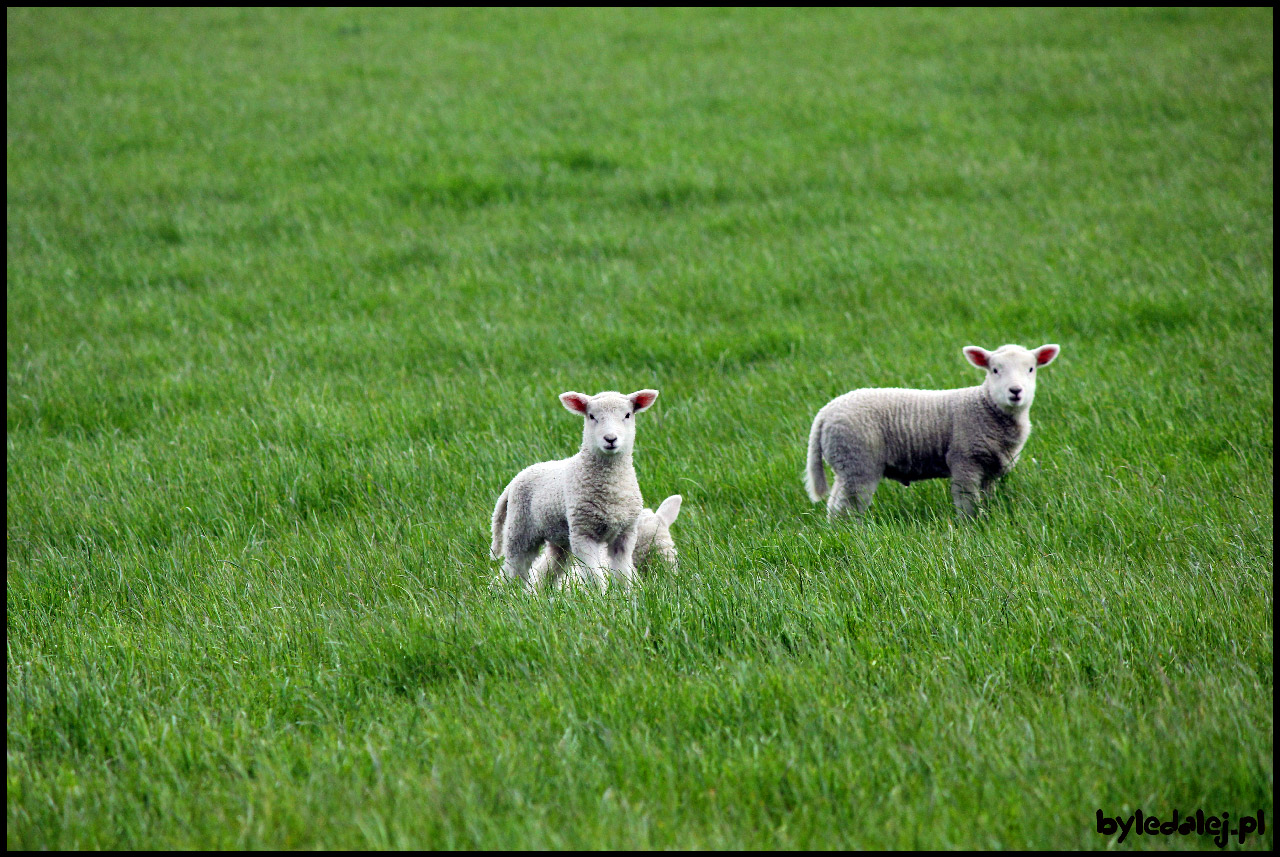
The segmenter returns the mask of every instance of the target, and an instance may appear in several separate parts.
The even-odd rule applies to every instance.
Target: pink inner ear
[[[1060,349],[1055,346],[1039,348],[1036,353],[1037,365],[1044,365],[1055,359]]]
[[[637,410],[641,410],[651,405],[656,398],[656,395],[648,392],[635,393],[630,399]]]
[[[587,408],[587,402],[586,398],[579,394],[567,393],[561,395],[560,400],[570,409],[579,413],[585,413]]]
[[[963,351],[973,363],[980,367],[985,368],[989,367],[986,353],[980,349],[975,347],[967,347]]]

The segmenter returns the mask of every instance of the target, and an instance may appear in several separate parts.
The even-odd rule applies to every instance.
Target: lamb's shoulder
[[[1025,413],[1011,414],[1002,411],[989,401],[978,397],[965,403],[964,407],[958,410],[956,425],[956,447],[965,457],[979,465],[986,474],[993,477],[1005,475],[1015,465],[1030,433],[1030,423]]]

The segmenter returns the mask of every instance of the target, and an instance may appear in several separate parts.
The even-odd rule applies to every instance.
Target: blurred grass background
[[[1273,779],[1272,12],[1268,10],[9,10],[8,19],[7,366],[7,842],[10,848],[547,848],[1100,847],[1093,813],[1271,812]],[[866,522],[830,528],[800,487],[808,425],[820,405],[855,386],[955,387],[978,382],[959,348],[1063,345],[1039,392],[1028,449],[977,526],[955,526],[945,482],[882,486]],[[555,395],[653,386],[663,394],[638,427],[637,470],[649,506],[681,492],[680,574],[658,576],[633,595],[530,597],[491,585],[487,520],[500,489],[525,464],[572,454],[580,432]],[[1200,839],[1150,837],[1125,845],[1203,848]]]

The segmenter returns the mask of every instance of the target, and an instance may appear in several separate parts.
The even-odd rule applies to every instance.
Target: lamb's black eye
[[[1035,372],[1034,371],[1034,367],[1030,367],[1032,368],[1029,368],[1029,373]]]
[[[629,419],[631,415],[631,413],[627,413],[624,417],[624,421],[626,419]]]
[[[589,419],[593,421],[597,420],[596,419],[594,415],[592,414],[588,414]]]
[[[993,374],[999,375],[999,370],[995,368],[992,369]]]

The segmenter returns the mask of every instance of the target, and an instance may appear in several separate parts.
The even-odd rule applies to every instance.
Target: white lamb
[[[905,484],[926,479],[950,477],[952,497],[960,517],[976,515],[980,493],[1013,468],[1030,433],[1029,409],[1033,401],[1037,368],[1047,366],[1059,355],[1060,346],[1049,344],[1030,351],[1018,345],[1006,345],[991,353],[975,345],[963,348],[965,359],[987,372],[983,385],[939,391],[894,388],[855,390],[832,400],[817,413],[810,432],[806,484],[810,498],[817,503],[827,492],[824,458],[836,474],[827,503],[831,520],[849,511],[866,512],[880,479],[887,477]]]
[[[492,552],[495,557],[504,557],[503,571],[509,579],[519,579],[530,586],[530,567],[545,542],[550,550],[567,551],[580,560],[599,584],[604,582],[602,569],[607,567],[615,580],[629,584],[633,576],[632,556],[637,536],[637,521],[642,509],[642,498],[631,458],[635,434],[635,415],[649,408],[659,395],[657,390],[643,390],[627,396],[613,391],[590,396],[568,391],[559,397],[567,409],[584,417],[583,441],[578,453],[567,459],[536,464],[522,470],[508,485],[497,502],[492,519]],[[549,569],[556,576],[564,569],[558,553]]]
[[[637,521],[637,536],[632,558],[633,569],[637,577],[649,573],[657,562],[664,562],[673,570],[678,567],[677,551],[669,529],[678,516],[682,501],[681,495],[671,495],[660,504],[657,510],[642,509]],[[568,560],[568,554],[558,546],[548,543],[544,552],[538,556],[531,569],[529,577],[533,585],[548,581],[562,579]]]

